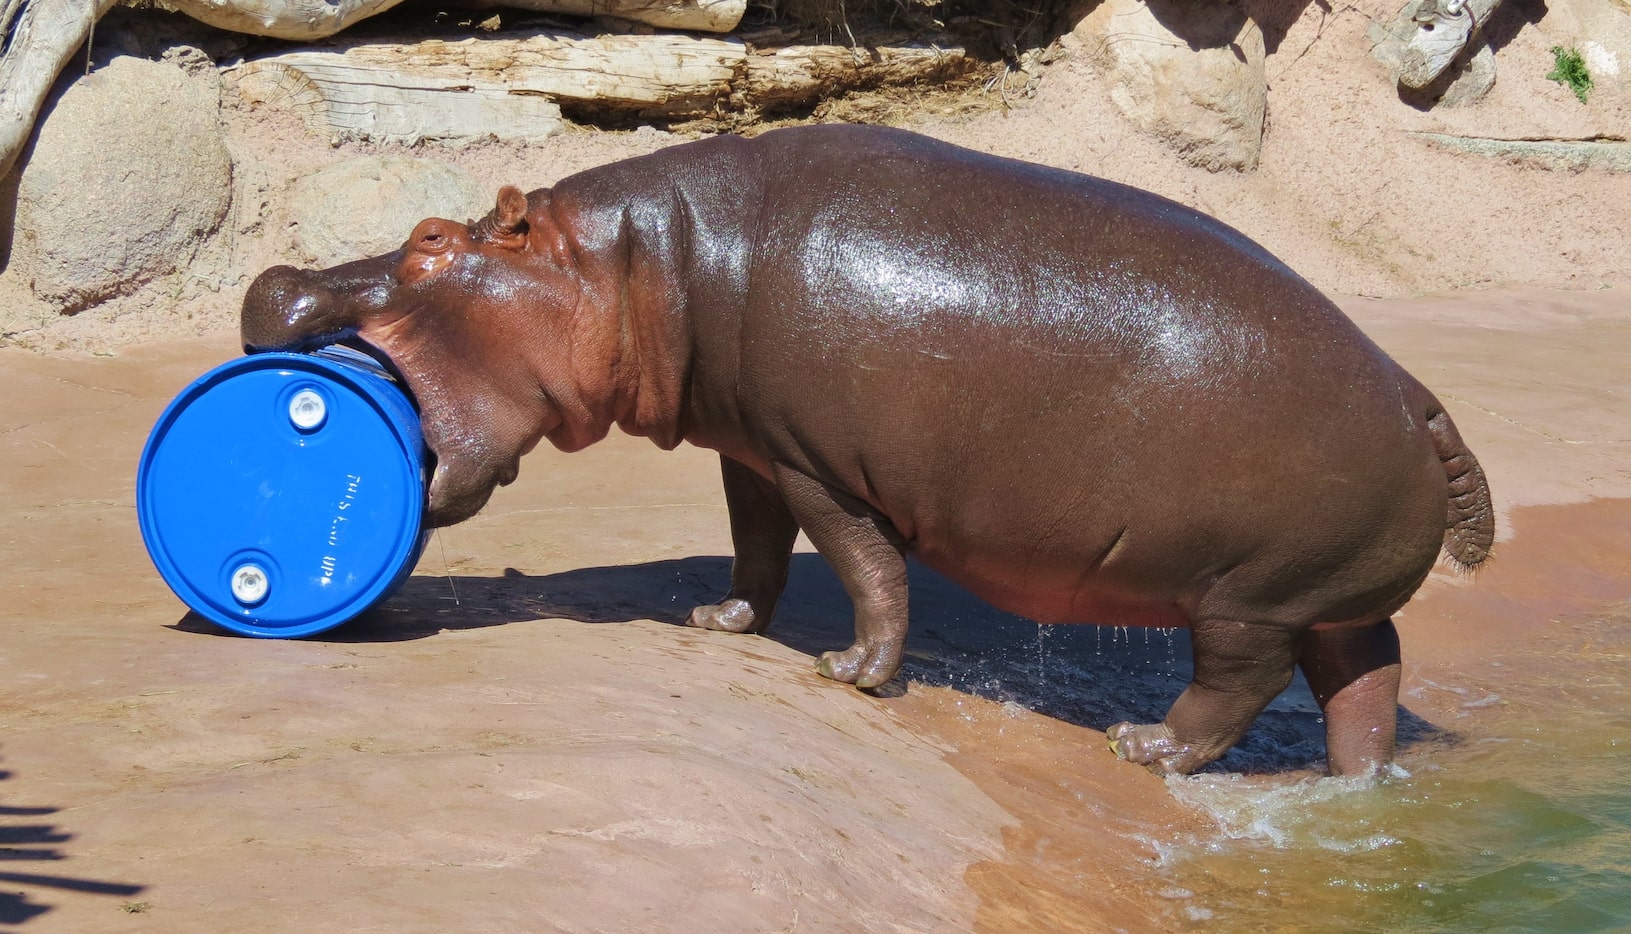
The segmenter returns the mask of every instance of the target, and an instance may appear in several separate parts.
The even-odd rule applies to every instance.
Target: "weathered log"
[[[46,95],[70,57],[81,47],[95,22],[114,4],[115,0],[33,0],[27,3],[9,0],[0,4],[0,38],[4,39],[4,52],[0,56],[0,178],[6,177],[27,141]]]
[[[596,37],[541,32],[519,39],[468,39],[452,42],[431,40],[409,45],[373,44],[356,46],[339,53],[295,53],[335,56],[326,60],[369,71],[381,80],[433,80],[451,82],[478,82],[509,89],[512,93],[544,95],[558,101],[600,101],[610,108],[678,114],[703,112],[728,92],[746,54],[746,47],[740,40],[669,34],[643,36],[610,34]]]
[[[965,75],[977,65],[961,46],[906,41],[904,34],[895,40],[902,43],[865,46],[827,45],[798,45],[775,48],[750,48],[738,102],[762,110],[808,105],[828,95],[852,89],[900,86],[921,82],[936,84]]]
[[[918,44],[881,44],[870,47],[776,45],[777,34],[758,34],[756,42],[680,35],[612,35],[589,37],[560,33],[538,33],[520,39],[431,40],[411,45],[361,44],[341,51],[303,50],[251,61],[228,72],[249,102],[290,105],[315,129],[358,138],[382,138],[375,128],[391,123],[379,109],[406,94],[416,100],[549,100],[574,104],[580,109],[667,119],[698,118],[731,109],[775,109],[810,103],[827,94],[847,89],[949,79],[967,72],[973,64],[961,47]],[[491,121],[478,133],[509,139],[531,135],[528,115]],[[905,34],[888,37],[905,42]]]
[[[1391,26],[1377,33],[1374,54],[1391,68],[1399,85],[1409,89],[1421,89],[1433,82],[1474,43],[1489,18],[1500,5],[1503,0],[1412,0],[1400,12]]]
[[[244,100],[253,105],[268,105],[293,110],[310,129],[344,138],[410,145],[424,139],[462,141],[488,137],[523,142],[539,141],[564,130],[559,105],[537,94],[513,94],[502,85],[465,79],[427,77],[392,73],[348,64],[332,53],[293,53],[278,59],[250,62],[229,73]]]

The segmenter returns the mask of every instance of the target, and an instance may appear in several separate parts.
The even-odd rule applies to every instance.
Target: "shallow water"
[[[1106,724],[1159,719],[1190,676],[1188,631],[1038,625],[983,607],[928,573],[914,573],[912,603],[929,620],[909,640],[907,674],[917,684],[948,687],[946,706],[962,722],[937,721],[947,742],[991,762],[960,766],[1018,819],[1002,872],[972,880],[987,909],[980,931],[1028,930],[1541,931],[1631,931],[1631,777],[1625,769],[1631,738],[1631,581],[1631,501],[1603,501],[1519,511],[1512,523],[1525,532],[1502,545],[1499,567],[1478,577],[1442,579],[1400,617],[1405,659],[1398,766],[1378,780],[1324,779],[1323,722],[1301,678],[1272,704],[1233,751],[1198,776],[1166,780],[1178,817],[1151,801],[1115,797],[1139,786],[1131,776],[1106,776],[1110,784],[1080,785]],[[1022,742],[1015,715],[1038,712],[1068,727]],[[1113,919],[1102,914],[1107,889],[1125,910]],[[1104,833],[1136,841],[1137,856],[1115,846]],[[989,738],[1007,730],[1008,745]]]
[[[1458,697],[1465,740],[1448,737],[1420,744],[1401,755],[1397,769],[1379,780],[1303,779],[1212,774],[1167,781],[1177,800],[1210,816],[1216,828],[1179,840],[1151,840],[1170,926],[1181,928],[1361,931],[1606,931],[1631,929],[1631,778],[1625,770],[1631,746],[1631,689],[1625,676],[1631,651],[1631,605],[1622,604],[1573,626],[1567,643],[1548,647],[1547,656],[1491,667],[1489,677],[1454,685],[1423,683],[1416,692],[1446,691]]]

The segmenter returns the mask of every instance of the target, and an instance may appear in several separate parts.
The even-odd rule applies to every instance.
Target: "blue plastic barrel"
[[[290,638],[326,631],[362,613],[394,592],[415,566],[427,534],[421,529],[426,497],[425,452],[416,411],[401,387],[367,355],[338,346],[307,354],[269,353],[241,357],[211,370],[181,392],[157,420],[141,456],[137,479],[137,515],[146,547],[163,580],[190,609],[227,629],[252,636]]]

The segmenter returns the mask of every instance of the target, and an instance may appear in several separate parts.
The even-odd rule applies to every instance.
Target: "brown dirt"
[[[797,565],[790,605],[770,638],[700,633],[672,625],[724,580],[729,539],[713,456],[615,438],[573,458],[542,450],[479,518],[441,534],[400,596],[365,620],[309,641],[268,642],[226,637],[186,614],[149,566],[134,523],[134,463],[161,405],[203,369],[234,354],[236,302],[249,279],[286,250],[280,196],[293,176],[372,148],[328,145],[279,115],[228,110],[228,128],[242,164],[233,236],[215,244],[217,264],[68,320],[3,294],[6,321],[44,321],[13,341],[48,355],[0,348],[9,405],[0,420],[0,588],[0,757],[0,920],[27,930],[1079,931],[1175,927],[1152,881],[1153,842],[1196,833],[1201,821],[1151,776],[1112,759],[1099,736],[1106,718],[1030,701],[1059,682],[1025,667],[1044,634],[1012,626],[971,669],[947,678],[936,653],[984,637],[981,611],[944,586],[924,584],[913,659],[914,681],[902,696],[873,698],[814,677],[809,658],[843,637],[843,599],[816,561]],[[1625,115],[1612,93],[1585,111],[1540,77],[1550,65],[1545,21],[1520,32],[1498,57],[1503,80],[1488,103],[1456,114],[1419,114],[1400,105],[1364,52],[1362,24],[1386,3],[1304,8],[1270,58],[1272,120],[1260,172],[1240,176],[1190,169],[1119,122],[1079,54],[1050,69],[1035,100],[973,114],[955,110],[904,122],[956,142],[1130,181],[1225,217],[1332,292],[1370,295],[1343,304],[1379,342],[1439,393],[1492,478],[1503,529],[1495,563],[1472,580],[1443,571],[1403,615],[1412,711],[1435,723],[1459,713],[1424,685],[1453,683],[1497,652],[1516,665],[1538,657],[1571,613],[1631,596],[1631,315],[1621,271],[1631,266],[1631,179],[1602,172],[1563,174],[1439,153],[1401,137],[1401,129],[1576,135]],[[498,145],[422,153],[460,163],[491,184],[547,185],[573,171],[675,142],[650,129],[629,133],[575,132],[530,150]],[[1111,637],[1094,703],[1160,707],[1168,697],[1117,673],[1131,650]],[[1416,292],[1508,286],[1419,299]]]
[[[1616,138],[1631,124],[1631,80],[1603,80],[1586,106],[1544,75],[1552,68],[1551,46],[1580,44],[1574,6],[1589,0],[1558,0],[1544,16],[1525,0],[1514,0],[1500,25],[1499,80],[1486,99],[1473,106],[1419,111],[1403,103],[1368,50],[1365,27],[1392,17],[1392,0],[1364,0],[1332,6],[1270,1],[1247,3],[1269,35],[1269,114],[1258,171],[1215,173],[1189,166],[1121,119],[1086,54],[1089,37],[1063,36],[1053,65],[1038,69],[1035,81],[1017,72],[986,90],[919,94],[891,91],[832,101],[816,117],[896,123],[974,148],[1099,175],[1147,188],[1220,217],[1259,241],[1330,293],[1386,297],[1515,285],[1588,289],[1623,282],[1631,257],[1631,173],[1550,171],[1532,164],[1444,152],[1409,134],[1421,131],[1504,138]],[[34,349],[110,352],[125,344],[229,329],[244,288],[257,271],[291,257],[285,197],[292,180],[342,159],[382,149],[368,144],[334,144],[305,130],[288,112],[246,109],[227,93],[223,113],[239,186],[229,225],[195,265],[128,296],[67,319],[31,299],[16,281],[0,278],[0,341]],[[427,143],[418,154],[463,165],[488,185],[546,186],[575,171],[692,138],[645,127],[628,133],[580,129],[531,148],[497,144],[451,149]],[[1034,83],[1034,97],[1003,91]]]
[[[729,537],[711,455],[615,438],[574,457],[543,450],[477,520],[442,532],[417,575],[383,611],[328,635],[288,643],[229,638],[184,613],[147,564],[134,523],[132,466],[158,408],[201,369],[234,353],[230,338],[138,346],[101,360],[0,351],[11,404],[1,430],[0,558],[5,575],[0,736],[9,847],[0,912],[41,912],[40,930],[985,930],[1153,930],[1170,924],[1162,896],[1151,890],[1153,841],[1194,835],[1202,819],[1175,802],[1157,779],[1111,758],[1100,737],[1104,718],[1044,716],[1003,694],[1047,694],[1055,679],[1025,674],[1023,630],[960,680],[937,675],[932,650],[986,637],[966,599],[928,585],[918,619],[913,668],[919,678],[901,696],[876,699],[814,677],[809,658],[843,637],[843,599],[818,564],[798,563],[788,608],[769,639],[677,629],[686,608],[724,583]],[[1514,292],[1437,300],[1349,303],[1362,325],[1441,392],[1494,481],[1504,528],[1496,562],[1473,581],[1440,574],[1403,616],[1413,712],[1435,723],[1458,716],[1454,701],[1420,689],[1482,674],[1490,657],[1532,662],[1574,609],[1631,596],[1631,420],[1626,419],[1631,325],[1615,293]],[[1168,699],[1117,673],[1126,651],[1113,646],[1097,660],[1111,701],[1158,706]]]

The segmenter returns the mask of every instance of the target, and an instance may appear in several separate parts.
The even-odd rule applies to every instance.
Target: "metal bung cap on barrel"
[[[163,579],[187,606],[215,623],[242,634],[265,637],[298,637],[325,631],[360,614],[392,594],[414,568],[426,538],[421,528],[426,496],[425,452],[415,408],[396,381],[365,354],[335,345],[309,354],[267,353],[243,357],[212,369],[180,393],[155,424],[138,465],[137,514],[145,545]]]

